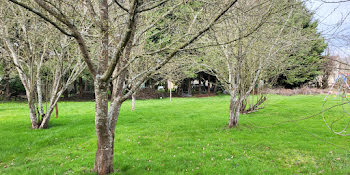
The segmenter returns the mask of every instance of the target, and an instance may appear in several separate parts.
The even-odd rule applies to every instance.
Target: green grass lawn
[[[270,95],[264,109],[250,115],[241,115],[239,128],[227,129],[229,96],[223,96],[204,98],[176,98],[170,103],[168,99],[136,101],[136,111],[130,112],[130,101],[124,102],[119,118],[116,131],[114,165],[117,174],[287,174],[350,174],[350,137],[343,137],[333,134],[325,125],[320,115],[310,119],[282,124],[271,127],[275,123],[302,118],[321,111],[323,96],[293,96],[289,97]],[[94,126],[94,102],[59,102],[59,118],[52,117],[49,130],[30,130],[29,112],[26,103],[0,103],[0,174],[93,174],[91,170],[93,166],[96,147],[96,138]],[[327,116],[341,117],[340,108],[328,112]]]

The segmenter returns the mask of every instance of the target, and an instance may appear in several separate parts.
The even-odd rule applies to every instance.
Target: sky
[[[329,44],[328,52],[332,55],[338,55],[342,57],[350,57],[350,0],[307,0],[306,5],[311,11],[315,13],[314,20],[317,20],[319,23],[318,30],[325,38]],[[340,1],[346,1],[348,2],[334,3]],[[324,3],[329,2],[331,3]]]

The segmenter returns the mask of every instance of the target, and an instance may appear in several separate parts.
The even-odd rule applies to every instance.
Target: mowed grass
[[[280,122],[303,118],[321,111],[324,96],[293,96],[289,97],[270,95],[264,109],[250,115],[241,115],[239,128],[227,129],[229,96],[223,96],[204,98],[175,98],[170,103],[168,99],[136,101],[136,111],[130,112],[130,101],[124,102],[119,118],[116,131],[114,162],[115,174],[350,174],[350,137],[342,137],[334,134],[325,126],[321,114],[306,120],[273,125]],[[34,130],[30,129],[28,109],[26,103],[0,103],[0,174],[93,174],[92,170],[96,148],[96,136],[94,126],[94,102],[59,102],[59,118],[52,117],[49,130]],[[327,117],[342,117],[341,107],[327,112]]]

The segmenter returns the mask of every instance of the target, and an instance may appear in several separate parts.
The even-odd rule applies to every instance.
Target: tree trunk
[[[88,90],[88,83],[87,79],[85,79],[84,84],[84,92],[87,92]]]
[[[3,62],[4,73],[5,87],[5,98],[6,100],[10,100],[11,96],[10,87],[10,67],[8,62],[4,59]]]
[[[134,111],[135,109],[135,100],[136,102],[135,92],[132,96],[132,109],[130,110]]]
[[[188,82],[188,95],[191,95],[191,79],[189,79]]]
[[[37,129],[39,127],[37,119],[36,111],[35,107],[34,100],[33,96],[29,94],[27,94],[28,102],[29,110],[30,114],[30,118],[32,126],[32,129]]]
[[[10,100],[11,96],[10,91],[10,83],[9,78],[5,78],[6,83],[5,88],[5,98],[8,100]]]
[[[43,105],[43,99],[42,84],[41,78],[39,73],[40,73],[38,70],[37,75],[37,87],[36,85],[37,89],[37,98],[39,110],[40,119],[37,121],[41,121],[43,118],[45,114],[44,112]],[[47,95],[49,94],[44,94]]]
[[[237,97],[231,96],[230,101],[229,118],[229,128],[236,127],[238,124],[240,112],[240,105],[241,107],[239,100],[238,101]]]
[[[47,129],[49,126],[49,120],[51,116],[52,112],[53,111],[50,111],[47,113],[46,114],[39,127],[39,129]]]
[[[5,87],[5,98],[8,100],[10,100],[11,96],[10,89],[10,79],[9,70],[8,72],[6,68],[5,70],[5,72],[4,79],[6,84]]]
[[[49,126],[49,121],[54,109],[55,109],[55,108],[57,104],[58,98],[57,96],[54,96],[50,99],[49,108],[46,112],[46,113],[43,118],[39,127],[41,129],[47,129]],[[56,114],[58,114],[58,111],[56,111]],[[62,93],[58,94],[58,95],[62,95],[60,94]]]
[[[83,96],[83,80],[81,76],[79,79],[79,97],[82,98]]]
[[[116,124],[122,104],[118,99],[122,93],[122,83],[114,83],[113,90],[112,101],[110,105],[110,111],[108,112],[107,84],[105,85],[95,85],[96,101],[95,123],[97,139],[97,148],[94,167],[94,171],[98,173],[99,175],[103,175],[108,174],[113,172],[113,166],[114,144],[114,137]],[[106,85],[106,88],[102,87]],[[102,88],[96,88],[100,86]]]
[[[111,129],[110,116],[108,116],[108,83],[103,82],[99,79],[95,79],[95,99],[96,103],[95,110],[95,123],[97,139],[97,148],[95,162],[94,167],[94,171],[101,175],[107,174],[113,172],[113,159],[114,133]]]

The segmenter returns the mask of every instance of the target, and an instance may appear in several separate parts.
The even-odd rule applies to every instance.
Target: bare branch
[[[115,3],[122,9],[128,13],[130,13],[128,9],[118,2],[118,0],[114,0]]]
[[[161,68],[166,64],[179,52],[191,44],[199,38],[212,27],[216,24],[216,23],[230,8],[234,6],[234,4],[239,0],[234,0],[228,4],[225,8],[225,9],[220,12],[205,28],[201,30],[188,41],[176,49],[165,58],[165,60],[153,68],[147,71],[145,71],[144,75],[138,83],[127,93],[120,99],[123,101],[124,101],[132,95],[138,87],[142,84],[144,79],[145,79],[155,71],[159,70]]]
[[[22,7],[28,10],[37,15],[41,18],[43,19],[52,25],[61,32],[66,35],[70,37],[73,37],[73,35],[69,33],[62,28],[56,23],[49,18],[44,15],[33,8],[32,8],[21,2],[19,2],[15,0],[9,0],[9,1]]]
[[[124,35],[121,41],[118,46],[115,57],[112,59],[110,64],[105,73],[103,74],[101,79],[104,81],[108,81],[112,75],[118,62],[119,61],[126,46],[130,40],[132,32],[132,30],[136,30],[134,29],[136,14],[136,9],[138,5],[138,0],[133,0],[130,10],[128,22],[128,25]]]
[[[64,16],[58,13],[53,10],[42,1],[40,0],[35,0],[36,3],[45,10],[53,16],[58,20],[67,26],[72,32],[73,34],[71,35],[75,38],[79,45],[79,47],[83,55],[84,60],[86,63],[90,71],[94,78],[96,75],[96,71],[92,62],[85,42],[81,34],[75,26],[71,22],[64,18]]]
[[[136,13],[140,13],[154,9],[162,5],[168,1],[170,0],[164,0],[160,2],[156,4],[155,4],[152,6],[137,10]]]

